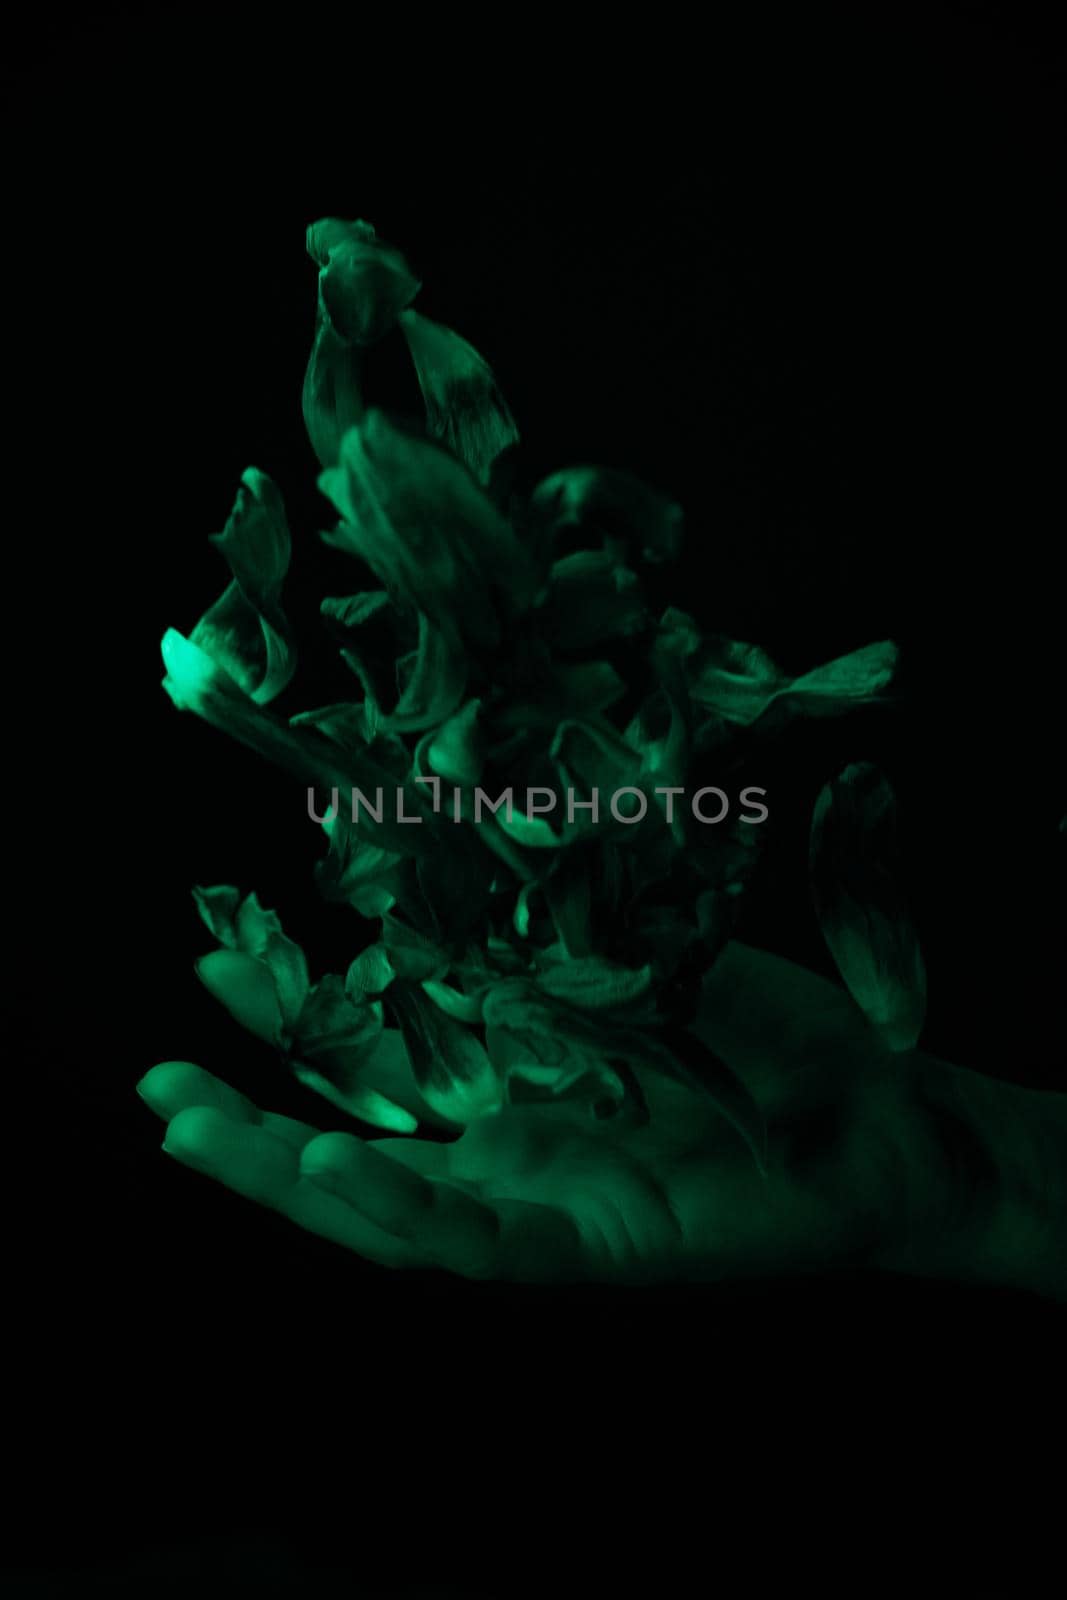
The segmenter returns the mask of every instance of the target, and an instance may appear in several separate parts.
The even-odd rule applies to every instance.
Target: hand
[[[765,1114],[769,1134],[766,1177],[732,1127],[699,1097],[656,1074],[641,1077],[652,1120],[643,1126],[594,1121],[576,1106],[514,1106],[474,1123],[452,1142],[328,1132],[260,1109],[199,1066],[174,1061],[152,1068],[138,1087],[143,1098],[168,1124],[164,1147],[173,1157],[314,1232],[385,1266],[440,1268],[466,1276],[517,1281],[719,1279],[864,1265],[978,1280],[1020,1282],[1048,1293],[1067,1296],[1063,1270],[1067,1122],[1061,1097],[1034,1094],[964,1072],[916,1052],[888,1054],[842,989],[782,959],[735,944],[726,950],[707,979],[696,1032],[744,1079]],[[407,1105],[419,1105],[414,1081],[398,1076],[378,1086]]]

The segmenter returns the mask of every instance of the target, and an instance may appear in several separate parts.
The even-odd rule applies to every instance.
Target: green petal
[[[234,919],[232,930],[235,949],[262,962],[271,973],[281,1012],[284,1029],[288,1031],[293,1027],[308,996],[310,986],[306,961],[301,948],[285,935],[277,913],[260,905],[257,895],[253,892],[242,901]]]
[[[557,561],[551,567],[548,590],[537,614],[539,625],[550,648],[563,652],[593,648],[611,640],[631,637],[647,626],[648,616],[643,594],[635,574],[608,553],[582,551]]]
[[[383,944],[375,944],[362,951],[350,965],[345,980],[345,992],[351,998],[357,1001],[368,996],[376,996],[385,991],[397,975],[387,950]]]
[[[262,907],[255,892],[251,892],[241,903],[235,921],[236,947],[244,953],[257,958],[263,957],[271,938],[282,933],[281,922],[276,912]]]
[[[346,902],[365,917],[380,916],[393,905],[400,887],[400,867],[405,857],[368,842],[355,831],[348,815],[341,809],[329,832],[328,856],[316,865],[316,880],[323,897],[330,901]]]
[[[282,584],[290,561],[291,541],[281,497],[269,477],[251,468],[244,474],[234,507],[222,533],[211,537],[229,564],[233,579],[218,601],[204,615],[191,632],[191,640],[207,652],[253,700],[262,705],[270,702],[289,684],[297,664],[291,629],[279,603]]]
[[[479,720],[481,707],[481,700],[475,699],[468,702],[460,711],[441,726],[429,745],[427,754],[431,770],[449,783],[472,788],[478,784],[483,770],[485,755],[485,735]]]
[[[482,1004],[481,996],[465,994],[447,983],[431,980],[424,980],[421,985],[424,992],[448,1016],[464,1024],[475,1025],[481,1022]]]
[[[196,965],[196,973],[210,993],[224,1005],[239,1024],[264,1041],[280,1047],[283,1039],[283,1015],[273,976],[265,963],[247,955],[223,948],[202,957]]]
[[[469,1028],[448,1015],[417,987],[397,984],[389,992],[388,1001],[400,1027],[419,1089],[432,1109],[449,1120],[463,1125],[500,1109],[504,1098],[502,1082],[481,1042]]]
[[[301,948],[284,934],[276,933],[269,939],[262,958],[273,976],[286,1030],[292,1030],[300,1017],[310,990],[310,984],[306,959]]]
[[[518,442],[518,430],[490,368],[478,352],[458,334],[409,309],[398,318],[413,358],[426,407],[428,431],[457,457],[483,486],[489,485],[493,463],[502,452]]]
[[[370,223],[324,219],[307,229],[307,251],[320,266],[315,337],[304,380],[303,410],[309,438],[321,464],[327,467],[337,462],[344,433],[361,419],[365,410],[362,391],[363,351],[394,328],[398,313],[414,299],[420,286],[400,253],[377,238]]]
[[[718,637],[706,638],[689,661],[689,687],[693,700],[731,722],[749,725],[763,715],[774,702],[784,702],[783,709],[796,710],[811,716],[834,715],[878,698],[891,682],[899,653],[891,640],[871,644],[791,680],[760,647]]]
[[[559,848],[564,841],[545,817],[538,816],[528,817],[516,806],[509,817],[503,808],[496,814],[495,823],[507,836],[521,846],[539,850]]]
[[[347,797],[354,786],[373,800],[376,789],[383,789],[382,822],[375,822],[361,806],[355,830],[370,843],[397,850],[404,855],[417,855],[440,847],[443,835],[425,797],[413,783],[405,787],[403,805],[405,818],[422,817],[419,825],[401,819],[394,804],[397,776],[369,750],[342,752],[311,729],[288,727],[254,704],[204,651],[170,628],[161,643],[167,673],[163,686],[179,709],[193,711],[305,783],[328,793],[335,787]]]
[[[344,982],[338,974],[328,974],[313,988],[305,1004],[294,1037],[294,1051],[302,1060],[316,1063],[335,1058],[350,1068],[354,1059],[368,1054],[376,1044],[382,1031],[382,1014],[380,1005],[366,1002],[357,1003],[346,990]]]
[[[193,897],[202,920],[219,942],[230,948],[238,948],[236,925],[237,912],[242,900],[240,892],[236,887],[223,885],[210,887],[193,887]]]
[[[397,696],[396,661],[402,649],[401,640],[404,622],[385,590],[373,590],[342,597],[327,597],[321,602],[320,611],[331,633],[342,646],[342,658],[359,679],[368,700],[375,711],[392,711]]]
[[[390,912],[382,917],[382,940],[396,974],[406,979],[420,981],[443,976],[448,970],[450,963],[448,952],[431,938]]]
[[[609,806],[612,795],[623,788],[644,788],[641,755],[605,721],[584,720],[560,723],[551,747],[551,757],[558,767],[564,787],[580,790],[589,798],[595,788],[599,792],[599,825],[606,826],[612,822]],[[582,820],[586,813],[576,812],[575,827],[581,826]],[[652,812],[654,803],[650,791],[648,810]],[[626,805],[634,806],[633,797],[628,797]],[[625,811],[625,805],[620,800],[619,809]],[[631,824],[619,824],[628,829]]]
[[[323,535],[327,543],[366,561],[392,596],[422,613],[447,635],[454,629],[476,649],[490,649],[500,642],[503,620],[529,604],[536,583],[532,564],[511,528],[464,467],[439,446],[407,434],[389,423],[380,412],[372,411],[345,435],[339,465],[321,474],[320,486],[344,519],[337,528]]]
[[[869,763],[852,764],[821,791],[816,804],[811,829],[810,864],[813,895],[823,935],[851,995],[893,1051],[915,1047],[924,1025],[926,998],[926,972],[918,940],[901,887],[896,848],[896,808],[892,789],[883,775]]]
[[[634,970],[619,966],[600,956],[589,956],[547,969],[539,977],[539,987],[551,997],[585,1009],[602,1010],[624,1007],[647,994],[650,988],[652,974],[649,966]]]
[[[435,727],[452,713],[461,700],[467,681],[467,662],[466,655],[452,628],[443,629],[434,625],[420,612],[418,643],[410,668],[405,674],[399,699],[393,711],[383,718],[383,727],[400,732],[416,732]],[[398,663],[398,672],[403,670],[404,663]]]
[[[293,1074],[298,1081],[349,1114],[371,1125],[393,1133],[402,1134],[414,1133],[418,1127],[418,1120],[412,1113],[369,1086],[356,1081],[345,1087],[335,1082],[323,1073],[295,1061],[292,1065]]]
[[[672,560],[679,554],[684,534],[684,518],[680,506],[633,475],[622,471],[592,466],[578,466],[558,471],[539,483],[530,500],[535,513],[548,524],[553,539],[572,532],[581,535],[583,544],[598,533],[608,546],[653,563]]]

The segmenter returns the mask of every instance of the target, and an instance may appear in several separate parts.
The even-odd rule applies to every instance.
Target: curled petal
[[[689,690],[693,700],[728,721],[747,725],[753,723],[775,702],[809,716],[834,715],[879,698],[893,677],[899,652],[891,640],[871,644],[793,679],[781,670],[761,648],[716,636],[705,639],[690,655],[688,666]]]
[[[925,1019],[926,973],[918,938],[900,885],[895,842],[895,799],[886,778],[867,762],[848,766],[817,798],[811,829],[810,867],[813,895],[823,935],[850,993],[892,1050],[908,1050],[916,1045]]]
[[[395,984],[389,992],[389,1002],[398,1022],[419,1089],[432,1110],[449,1120],[463,1125],[500,1109],[504,1097],[503,1084],[479,1038],[469,1028],[449,1015],[420,989],[410,984]]]
[[[474,648],[491,649],[500,643],[504,621],[529,604],[536,581],[531,562],[514,532],[464,467],[439,446],[396,429],[381,413],[373,411],[345,434],[339,464],[321,475],[320,486],[344,520],[324,536],[330,544],[366,561],[393,597],[420,612],[446,635],[455,629]]]
[[[641,631],[647,624],[647,611],[643,595],[635,574],[605,552],[581,551],[556,561],[552,566],[547,594],[538,612],[539,623],[551,647],[562,652],[591,648],[611,640],[629,637]]]
[[[212,539],[229,564],[233,579],[223,594],[194,627],[190,638],[213,658],[255,702],[267,705],[289,684],[297,665],[291,629],[280,605],[280,592],[290,561],[291,539],[281,499],[269,477],[251,468],[243,475],[234,508],[224,530]]]
[[[418,1126],[418,1119],[408,1110],[389,1099],[379,1091],[357,1080],[344,1087],[323,1072],[303,1064],[294,1062],[292,1067],[293,1073],[298,1081],[349,1114],[371,1125],[396,1134],[413,1134]]]
[[[463,708],[440,727],[429,745],[427,756],[431,770],[452,784],[473,787],[479,782],[485,760],[485,736],[479,720],[481,702],[476,699],[468,702]]]
[[[578,466],[558,471],[539,483],[531,497],[531,505],[537,517],[547,524],[553,540],[573,534],[580,535],[583,544],[589,544],[590,535],[599,534],[606,547],[655,563],[673,560],[679,554],[684,534],[684,517],[679,505],[628,472],[593,466]]]
[[[347,796],[354,786],[372,798],[377,790],[382,790],[381,822],[375,821],[362,806],[353,828],[370,843],[410,856],[433,849],[440,837],[424,798],[414,784],[404,785],[403,808],[405,819],[419,818],[418,826],[399,819],[399,809],[392,804],[398,785],[396,776],[370,749],[339,751],[331,741],[304,727],[288,727],[249,699],[204,651],[172,629],[163,636],[162,651],[167,673],[163,685],[179,709],[191,710],[305,783],[329,792],[335,787]]]
[[[362,418],[365,409],[362,391],[363,352],[395,327],[398,313],[414,299],[420,286],[400,252],[378,239],[370,223],[326,218],[312,225],[307,232],[307,251],[320,267],[316,329],[303,387],[303,411],[309,438],[323,467],[336,463],[344,433]]]
[[[493,464],[505,450],[516,444],[520,434],[490,368],[478,352],[459,335],[412,310],[406,310],[398,317],[415,365],[426,408],[428,431],[457,457],[483,486],[489,485]]]

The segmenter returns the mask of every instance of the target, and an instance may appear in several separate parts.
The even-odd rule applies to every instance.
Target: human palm
[[[172,1062],[153,1067],[139,1087],[145,1101],[169,1123],[164,1147],[171,1155],[307,1229],[384,1266],[445,1269],[465,1276],[519,1281],[713,1279],[874,1262],[901,1231],[934,1228],[958,1209],[961,1173],[936,1155],[939,1145],[914,1088],[926,1058],[888,1054],[842,989],[776,957],[734,944],[724,953],[707,981],[697,1030],[745,1082],[767,1119],[768,1147],[765,1173],[730,1124],[687,1088],[649,1072],[641,1080],[651,1117],[644,1123],[593,1120],[569,1105],[516,1105],[479,1119],[450,1142],[399,1136],[366,1140],[261,1111],[224,1082],[192,1064]],[[418,1112],[425,1111],[412,1078],[403,1083],[395,1073],[382,1087]]]

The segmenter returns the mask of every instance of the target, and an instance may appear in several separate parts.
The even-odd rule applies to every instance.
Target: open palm
[[[532,1281],[595,1280],[644,1281],[674,1277],[728,1277],[868,1260],[900,1214],[918,1228],[929,1221],[908,1191],[916,1124],[911,1089],[914,1059],[886,1055],[847,996],[834,985],[774,956],[732,944],[711,973],[697,1030],[746,1082],[767,1118],[769,1141],[766,1176],[729,1124],[688,1089],[651,1073],[641,1079],[652,1117],[641,1126],[595,1121],[571,1106],[512,1106],[474,1123],[451,1143],[400,1136],[367,1140],[262,1111],[224,1082],[191,1063],[169,1062],[153,1068],[139,1086],[143,1098],[168,1124],[164,1148],[175,1158],[310,1230],[384,1266],[441,1268],[470,1277]],[[391,1082],[388,1091],[418,1106],[415,1085]],[[939,1203],[937,1182],[923,1188],[932,1208]]]

